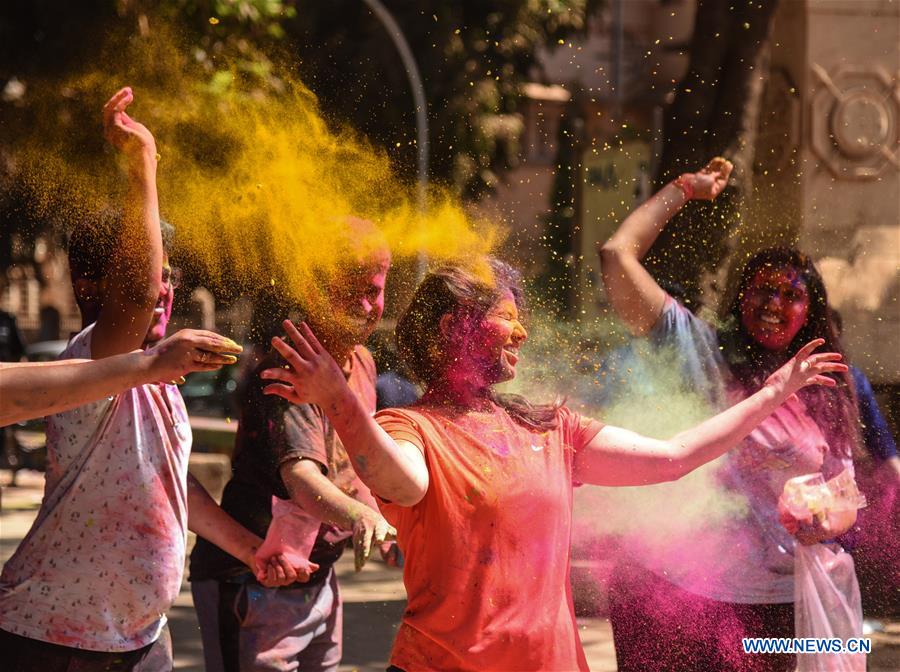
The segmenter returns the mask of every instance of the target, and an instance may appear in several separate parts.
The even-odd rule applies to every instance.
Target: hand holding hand
[[[114,94],[104,106],[103,111],[103,118],[104,136],[111,145],[124,154],[134,168],[138,166],[142,157],[149,157],[156,161],[157,151],[155,140],[151,132],[142,124],[131,118],[124,110],[135,100],[131,87],[124,87]]]
[[[368,507],[361,506],[361,512],[353,525],[353,540],[356,571],[360,571],[369,557],[373,543],[382,546],[389,538],[396,535],[396,530],[379,514]]]
[[[199,371],[213,371],[224,365],[234,364],[237,360],[236,355],[242,352],[241,346],[228,338],[212,332],[201,330],[183,329],[163,340],[144,353],[150,360],[150,367],[156,381],[166,382],[180,379],[188,373]]]
[[[272,338],[272,345],[280,353],[287,363],[287,368],[272,368],[262,371],[260,375],[265,380],[279,381],[266,386],[263,391],[267,394],[280,396],[295,404],[312,403],[324,408],[334,399],[347,389],[347,382],[343,372],[333,358],[321,344],[306,323],[301,323],[299,329],[289,320],[284,320],[283,325],[288,335],[293,342],[296,350],[279,338]]]
[[[683,175],[680,179],[686,180],[690,185],[693,199],[700,200],[714,200],[726,187],[734,165],[729,161],[721,157],[715,157],[705,167],[696,173]]]
[[[257,554],[254,560],[254,573],[258,581],[266,587],[272,588],[290,585],[296,582],[304,583],[308,582],[312,573],[320,567],[315,563],[308,562],[302,567],[295,567],[284,554],[275,554],[263,559]]]
[[[767,379],[765,386],[770,387],[778,394],[786,398],[800,389],[808,385],[821,385],[829,387],[835,387],[837,381],[823,374],[848,371],[848,366],[840,362],[843,356],[838,353],[820,353],[812,354],[814,350],[825,343],[824,339],[817,338],[805,345],[785,364]]]

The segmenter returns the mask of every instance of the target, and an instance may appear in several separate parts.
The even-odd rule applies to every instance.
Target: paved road
[[[385,670],[387,658],[405,602],[405,595],[399,571],[388,568],[379,562],[372,562],[358,575],[353,570],[352,554],[347,553],[338,566],[345,603],[345,651],[341,672],[373,672]],[[40,501],[43,483],[41,474],[22,472],[19,477],[20,487],[2,489],[3,508],[0,512],[0,562],[5,562],[29,529]],[[189,587],[185,584],[169,616],[174,645],[177,671],[203,672],[202,650]],[[597,672],[614,672],[616,668],[609,622],[602,618],[579,619],[581,637],[591,669]],[[895,672],[900,669],[900,622],[888,622],[886,633],[873,635],[873,653],[869,658],[869,672]],[[8,471],[0,474],[0,482],[8,483]]]

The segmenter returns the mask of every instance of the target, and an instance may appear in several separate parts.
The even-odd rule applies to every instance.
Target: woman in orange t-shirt
[[[404,576],[409,601],[391,656],[392,670],[587,670],[578,634],[568,581],[573,482],[612,486],[640,485],[675,480],[732,448],[795,391],[808,384],[834,385],[824,373],[847,370],[834,353],[812,354],[820,339],[807,344],[756,393],[714,417],[667,440],[652,439],[582,417],[560,404],[534,405],[520,396],[497,393],[493,385],[512,379],[527,333],[520,319],[523,297],[519,273],[505,264],[489,257],[471,266],[445,266],[427,274],[395,330],[400,353],[427,390],[413,408],[384,410],[372,419],[350,391],[340,369],[306,324],[283,323],[296,349],[279,339],[272,340],[290,367],[265,370],[262,377],[275,381],[265,389],[297,403],[315,403],[324,409],[346,447],[358,475],[380,499],[384,516],[398,529],[398,542],[406,557]]]

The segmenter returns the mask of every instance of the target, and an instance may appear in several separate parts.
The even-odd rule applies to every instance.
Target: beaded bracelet
[[[672,184],[680,189],[683,193],[687,201],[691,201],[694,195],[694,190],[692,185],[688,178],[688,174],[683,174],[672,181]]]

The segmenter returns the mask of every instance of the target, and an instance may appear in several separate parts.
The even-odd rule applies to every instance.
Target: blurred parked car
[[[238,388],[240,369],[236,366],[227,366],[215,371],[196,372],[188,375],[184,384],[179,387],[189,415],[194,416],[225,417],[235,417],[237,413],[237,402],[235,395]]]

